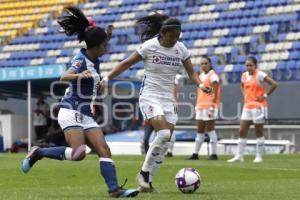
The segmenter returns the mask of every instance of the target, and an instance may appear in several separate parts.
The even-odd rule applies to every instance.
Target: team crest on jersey
[[[153,63],[158,64],[162,63],[161,62],[161,57],[159,56],[153,56]]]
[[[81,60],[75,60],[72,64],[73,67],[77,68],[81,67],[83,61]]]

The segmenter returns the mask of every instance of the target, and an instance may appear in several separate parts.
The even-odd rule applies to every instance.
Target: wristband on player
[[[108,82],[109,78],[108,80],[108,76],[105,76],[103,79],[103,81]]]
[[[200,83],[198,86],[198,88],[203,89],[205,87],[204,84]]]

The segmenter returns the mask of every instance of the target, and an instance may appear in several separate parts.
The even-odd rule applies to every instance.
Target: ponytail
[[[178,19],[172,18],[171,18],[167,15],[156,13],[155,14],[139,18],[136,23],[138,25],[142,26],[143,32],[142,30],[141,36],[141,40],[144,41],[145,41],[152,38],[157,35],[160,31],[170,31],[176,29],[180,29],[181,31],[181,23]]]
[[[75,35],[77,34],[78,35],[78,39],[80,42],[84,40],[84,34],[89,25],[89,21],[88,20],[79,8],[75,7],[67,7],[65,10],[66,14],[67,15],[63,16],[57,21],[58,23],[61,27],[60,32],[64,32],[67,36]]]
[[[86,42],[87,48],[91,48],[98,45],[103,42],[107,39],[107,35],[103,29],[99,27],[97,27],[95,23],[92,19],[93,18],[87,18],[84,14],[79,8],[71,6],[66,8],[65,11],[64,15],[60,17],[57,21],[61,28],[59,31],[64,33],[68,36],[77,35],[79,42],[84,41]]]

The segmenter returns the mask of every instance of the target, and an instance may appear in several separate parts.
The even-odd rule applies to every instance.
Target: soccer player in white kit
[[[181,23],[178,19],[172,18],[166,15],[156,13],[137,20],[137,25],[143,25],[143,30],[141,34],[141,39],[145,42],[133,53],[126,59],[122,61],[102,80],[100,84],[103,89],[107,81],[112,79],[139,61],[143,61],[145,70],[145,74],[142,83],[139,100],[139,106],[144,118],[153,126],[157,134],[148,151],[141,170],[137,178],[139,186],[141,192],[150,192],[154,191],[152,184],[152,178],[164,160],[167,148],[167,144],[171,137],[177,120],[176,102],[174,96],[174,83],[175,77],[179,70],[184,67],[191,81],[206,92],[210,92],[210,89],[203,86],[198,76],[193,70],[193,65],[190,58],[190,54],[184,44],[178,41],[181,33]]]

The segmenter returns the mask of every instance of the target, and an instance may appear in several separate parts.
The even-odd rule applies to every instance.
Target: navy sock
[[[62,146],[58,147],[42,148],[38,149],[38,157],[40,157],[40,159],[44,157],[50,158],[52,159],[63,160],[67,159],[65,157],[65,149],[68,147]]]
[[[118,186],[116,174],[116,170],[113,161],[109,158],[100,158],[100,168],[101,174],[105,180],[107,187],[108,185],[109,191],[109,192],[113,192],[117,190],[119,186]]]

